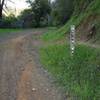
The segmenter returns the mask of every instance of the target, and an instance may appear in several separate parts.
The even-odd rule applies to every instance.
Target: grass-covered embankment
[[[94,41],[92,37],[91,40],[92,40],[99,44],[100,42],[100,38],[99,40],[100,36],[100,33],[99,35],[100,31],[100,0],[94,0],[89,4],[88,5],[88,6],[81,11],[78,11],[78,10],[79,8],[79,5],[77,5],[76,6],[77,9],[73,12],[73,14],[66,24],[62,27],[57,30],[50,32],[49,31],[46,35],[45,33],[43,37],[44,40],[49,40],[50,42],[51,38],[53,40],[59,40],[65,37],[67,33],[68,34],[69,34],[70,26],[74,24],[76,27],[76,35],[77,39],[79,37],[83,37],[87,38],[87,36],[89,33],[89,31],[88,31],[91,27],[92,24],[94,24],[96,28],[95,40],[94,38]],[[87,3],[83,0],[78,1],[81,3],[79,4],[81,4],[82,1],[84,3],[82,4]],[[77,14],[76,13],[78,12],[81,12]],[[81,6],[83,5],[80,5]]]
[[[41,61],[42,63],[49,72],[52,73],[57,80],[59,84],[60,85],[65,88],[65,90],[69,92],[78,98],[76,99],[79,100],[99,100],[100,98],[100,63],[100,49],[97,49],[90,47],[82,45],[77,45],[76,48],[75,53],[73,57],[70,56],[70,50],[68,45],[64,44],[63,45],[59,44],[47,46],[40,49]]]

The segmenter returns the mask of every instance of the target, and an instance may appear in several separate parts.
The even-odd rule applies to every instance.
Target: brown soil
[[[100,15],[94,14],[95,15],[90,15],[86,18],[84,19],[86,20],[82,20],[82,21],[78,27],[77,26],[77,31],[78,35],[77,33],[78,36],[77,36],[79,40],[86,41],[87,41],[89,33],[89,31],[91,28],[92,24],[96,25],[95,24],[96,21],[100,21]]]
[[[0,42],[0,100],[66,100],[64,95],[61,89],[55,86],[54,81],[48,73],[42,67],[39,60],[38,49],[41,45],[41,41],[40,43],[39,40],[35,39],[33,41],[31,37],[34,35],[38,35],[36,33],[40,34],[43,32],[36,32],[34,33],[30,32],[33,34],[23,34],[18,36],[2,42],[1,44]]]

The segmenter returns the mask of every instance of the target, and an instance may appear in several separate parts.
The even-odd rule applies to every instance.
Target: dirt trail
[[[0,44],[0,100],[65,100],[64,96],[60,89],[56,88],[56,87],[53,82],[53,80],[49,77],[47,73],[41,66],[39,59],[38,53],[36,47],[37,46],[41,45],[41,43],[37,40],[34,39],[32,42],[31,36],[32,38],[32,34],[29,35],[25,34],[26,35],[21,35],[15,38],[14,36],[14,38]],[[35,35],[37,34],[32,33]]]

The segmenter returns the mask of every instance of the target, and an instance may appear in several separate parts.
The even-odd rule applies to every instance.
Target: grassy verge
[[[100,72],[100,51],[99,49],[95,49],[87,46],[82,45],[78,45],[76,48],[75,54],[72,58],[70,55],[70,51],[69,46],[65,44],[61,45],[59,45],[55,44],[57,45],[52,45],[45,47],[41,48],[40,51],[40,55],[42,64],[43,64],[48,71],[52,73],[57,80],[58,83],[65,88],[65,90],[70,92],[76,96],[77,100],[99,100],[100,96],[100,78],[99,80]]]
[[[48,31],[46,33],[42,34],[41,39],[45,41],[47,41],[51,40],[51,41],[56,38],[54,37],[57,36],[55,33],[58,28],[56,27],[52,28],[54,27],[50,28],[48,28]]]
[[[21,29],[0,29],[0,36],[4,36],[9,34],[9,33],[21,31]]]

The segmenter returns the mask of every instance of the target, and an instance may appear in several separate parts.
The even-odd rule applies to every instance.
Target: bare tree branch
[[[9,8],[7,7],[7,2],[10,2],[14,4],[14,2],[12,0],[0,0],[0,18],[2,18],[2,13],[3,11],[6,12],[6,15],[8,11],[7,10],[9,10]],[[6,11],[5,11],[6,10]]]
[[[8,9],[7,4],[4,5],[5,9],[7,9],[8,11],[9,7]]]
[[[7,11],[4,9],[3,10],[6,15],[8,15]]]
[[[10,2],[14,4],[16,3],[11,0],[7,0]]]
[[[2,9],[3,7],[5,0],[2,0],[1,7],[2,5]]]

